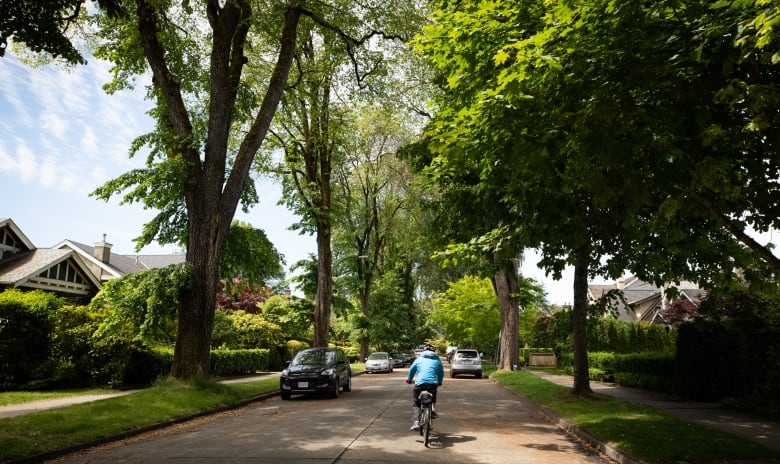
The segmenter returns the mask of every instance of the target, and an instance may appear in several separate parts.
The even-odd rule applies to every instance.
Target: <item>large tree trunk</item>
[[[330,222],[320,221],[317,228],[318,267],[317,288],[314,305],[314,336],[313,345],[316,347],[328,347],[329,324],[331,312],[333,283],[332,270],[331,231]]]
[[[519,309],[518,304],[519,284],[517,278],[517,267],[515,262],[510,260],[502,260],[497,269],[494,278],[494,286],[501,313],[501,338],[499,342],[500,355],[498,369],[503,370],[512,370],[519,365],[519,338],[518,329]]]
[[[171,372],[174,378],[208,377],[210,364],[210,343],[214,323],[220,254],[226,233],[219,230],[214,221],[199,221],[198,214],[192,214],[191,218],[187,256],[187,262],[192,266],[193,276],[193,285],[180,296],[180,305],[178,309],[178,318],[177,335]]]
[[[572,313],[573,346],[574,354],[574,377],[573,394],[587,394],[592,392],[589,382],[589,371],[587,345],[587,279],[589,256],[586,248],[575,250],[574,279],[573,283],[574,301]]]

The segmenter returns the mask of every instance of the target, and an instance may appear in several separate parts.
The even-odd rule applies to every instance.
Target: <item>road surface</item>
[[[543,463],[550,464],[605,463],[610,462],[570,437],[523,402],[489,379],[447,378],[439,391],[439,418],[435,420],[431,447],[425,448],[419,433],[411,432],[411,387],[403,382],[407,369],[396,368],[392,374],[359,375],[353,378],[353,390],[334,399],[295,396],[289,401],[282,401],[278,396],[242,407],[51,461],[58,463],[141,463],[232,464],[256,463],[293,464],[359,463],[386,464],[392,463],[459,464]]]

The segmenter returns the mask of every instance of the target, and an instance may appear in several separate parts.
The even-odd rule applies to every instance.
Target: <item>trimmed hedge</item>
[[[618,354],[605,352],[588,352],[589,380],[612,382],[625,386],[670,393],[674,393],[676,389],[676,383],[674,373],[677,369],[677,363],[674,353],[645,352],[641,353]],[[563,366],[568,374],[573,375],[573,353],[566,353],[559,360],[559,366]]]

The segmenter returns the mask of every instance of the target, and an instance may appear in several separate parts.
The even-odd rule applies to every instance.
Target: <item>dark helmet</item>
[[[430,351],[434,352],[437,350],[430,344],[426,344],[423,346],[423,350],[426,351]]]

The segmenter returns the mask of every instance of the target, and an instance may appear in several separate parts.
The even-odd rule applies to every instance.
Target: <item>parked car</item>
[[[391,352],[390,355],[392,359],[393,363],[393,367],[404,367],[406,363],[406,357],[403,353],[397,352]]]
[[[482,363],[481,358],[477,350],[471,349],[458,349],[452,355],[450,363],[450,376],[454,378],[459,375],[466,374],[472,375],[479,379],[482,378]]]
[[[365,373],[385,372],[389,373],[393,372],[393,364],[392,359],[387,352],[375,352],[370,354],[365,363]]]
[[[333,398],[338,397],[340,389],[346,392],[351,391],[351,369],[345,353],[340,348],[310,348],[299,351],[281,374],[280,381],[280,395],[283,400],[289,400],[293,394],[320,393],[326,393]]]

